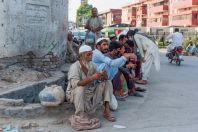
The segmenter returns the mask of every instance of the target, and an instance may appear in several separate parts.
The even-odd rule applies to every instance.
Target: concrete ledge
[[[66,102],[61,105],[56,107],[43,107],[42,105],[38,104],[26,104],[25,106],[13,107],[9,107],[0,105],[0,117],[10,117],[27,118],[41,116],[45,116],[53,114],[55,115],[56,114],[62,113],[68,110],[74,110],[74,108],[72,104]]]
[[[12,99],[0,98],[0,105],[9,106],[21,106],[25,105],[24,101],[25,100],[21,99],[16,100]]]
[[[4,92],[0,93],[0,98],[17,99],[23,99],[25,103],[39,103],[39,100],[38,95],[43,88],[47,85],[57,84],[58,85],[62,86],[64,89],[65,91],[65,75],[63,73],[59,72],[57,73],[48,79],[37,82],[30,82],[24,85],[16,87],[16,88],[8,90]]]
[[[53,76],[48,79],[37,82],[30,82],[22,86],[19,86],[13,89],[8,90],[4,92],[0,93],[0,117],[16,117],[25,118],[30,117],[43,116],[47,114],[58,114],[59,112],[63,112],[69,107],[70,109],[72,105],[65,103],[63,105],[56,107],[43,107],[40,103],[38,95],[43,88],[47,85],[49,85],[56,84],[61,86],[65,89],[64,90],[66,89],[65,84],[65,74],[64,74],[61,72],[56,72]]]

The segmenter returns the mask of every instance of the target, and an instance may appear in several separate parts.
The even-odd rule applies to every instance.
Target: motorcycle
[[[183,47],[179,46],[180,47],[175,47],[172,51],[166,54],[167,58],[168,56],[169,63],[172,63],[174,61],[179,67],[181,65],[181,61],[185,61],[183,59],[183,53],[182,55],[183,51]]]

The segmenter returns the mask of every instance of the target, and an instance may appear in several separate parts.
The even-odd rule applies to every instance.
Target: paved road
[[[148,90],[144,95],[146,96],[143,98],[128,97],[127,102],[119,102],[119,110],[114,113],[117,117],[117,123],[110,123],[101,118],[102,122],[102,128],[93,131],[100,132],[110,131],[136,132],[198,132],[198,77],[198,57],[185,57],[185,60],[180,67],[173,64],[169,64],[163,53],[161,56],[161,70],[158,74],[153,68],[151,74],[148,86],[146,86]],[[125,129],[121,129],[113,128],[113,124],[122,125],[128,127]]]

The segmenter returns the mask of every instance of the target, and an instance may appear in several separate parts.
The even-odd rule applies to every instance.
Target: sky
[[[122,5],[130,2],[134,0],[89,0],[89,2],[87,2],[97,8],[98,8],[99,13],[101,11],[107,10],[111,8],[121,8]],[[80,0],[69,0],[69,21],[75,21],[76,17],[76,11],[77,9],[80,5]]]

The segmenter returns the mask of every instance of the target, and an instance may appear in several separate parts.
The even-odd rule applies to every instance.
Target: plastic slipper
[[[111,122],[115,122],[116,120],[116,118],[111,114],[103,114],[104,118]]]

